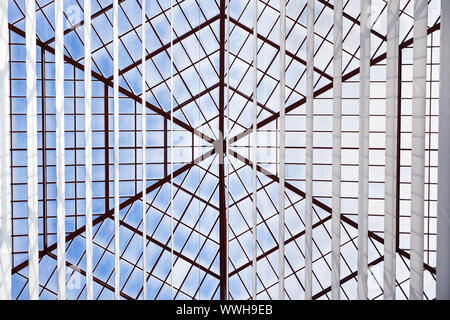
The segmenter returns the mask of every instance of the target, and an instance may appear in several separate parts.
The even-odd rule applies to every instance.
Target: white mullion
[[[91,0],[84,0],[84,46],[85,64],[84,66],[85,104],[85,173],[86,221],[86,300],[93,300],[93,280],[92,263],[93,259],[92,248],[92,89],[91,72],[92,68],[91,53]]]
[[[331,293],[333,300],[339,300],[340,296],[340,245],[341,223],[340,219],[341,209],[341,156],[342,106],[342,41],[343,19],[342,15],[343,11],[343,0],[335,0],[334,5],[334,25],[333,29],[334,47],[333,72],[333,136],[332,189],[332,234]]]
[[[142,253],[143,261],[143,300],[147,300],[146,270],[147,262],[146,246],[147,240],[146,225],[146,198],[146,148],[147,144],[146,133],[146,34],[145,30],[146,8],[146,0],[142,0],[141,17],[141,30],[142,44],[141,48],[142,70],[142,113],[141,117],[142,133],[142,204],[142,237],[143,255]]]
[[[199,76],[198,83],[198,92],[200,92],[201,84],[201,45],[200,47],[201,39],[201,30],[200,26],[201,22],[201,1],[199,0],[198,4],[199,8],[198,13],[198,46],[198,72]],[[201,244],[201,238],[200,234],[201,226],[201,205],[199,200],[198,205],[198,222],[196,228],[197,233],[198,231],[198,249],[200,252]],[[198,291],[198,297],[195,298],[199,300],[201,299],[201,271],[202,270],[198,269],[198,282],[199,286]],[[201,173],[199,169],[198,174],[198,184],[199,182],[198,193],[200,194],[201,189],[200,185],[201,177]],[[197,114],[197,122],[201,124],[201,115],[199,111]],[[200,146],[200,140],[198,136],[195,136],[196,145]],[[197,263],[201,264],[201,256],[199,252],[198,259]],[[201,100],[199,94],[199,100],[198,102],[200,111]],[[227,206],[229,202],[229,193],[227,193],[228,198],[227,199]],[[227,166],[228,171],[230,166]],[[230,128],[228,126],[227,130]],[[228,155],[228,149],[227,152]]]
[[[201,36],[201,0],[199,0],[198,3],[199,8],[198,13],[198,31],[197,29],[198,35],[198,73],[199,77],[198,82],[198,92],[199,92],[202,84],[201,77],[202,73],[201,64]],[[198,222],[196,227],[196,231],[198,234],[198,249],[200,252],[201,244],[201,237],[200,233],[201,229],[201,204],[199,200],[198,205]],[[228,190],[229,182],[229,163],[227,158],[227,214],[229,207],[229,194]],[[195,299],[201,300],[201,271],[202,270],[198,269],[198,282],[199,286],[198,291],[198,298]],[[229,131],[229,91],[227,91],[227,130],[227,134]],[[200,138],[196,135],[195,137],[196,145],[200,147],[199,150],[203,149],[199,146],[201,145]],[[197,114],[197,123],[201,123],[202,117],[200,111]],[[198,102],[199,110],[201,110],[201,98],[199,93],[198,97]],[[200,184],[202,174],[198,169],[198,183]],[[201,255],[199,251],[197,263],[201,264]],[[199,185],[197,193],[201,195],[201,185]],[[229,144],[227,143],[226,147],[229,148]],[[229,79],[227,73],[227,81]],[[228,148],[227,150],[227,155],[228,157]],[[228,231],[228,225],[227,227],[227,233]],[[229,59],[227,61],[229,64]],[[228,239],[228,233],[227,236]]]
[[[439,114],[439,141],[438,164],[439,175],[438,180],[437,225],[437,260],[436,299],[450,299],[450,254],[448,246],[450,242],[450,166],[449,162],[450,156],[450,143],[449,139],[450,135],[450,58],[450,1],[446,0],[441,0],[441,10],[440,69],[440,91]]]
[[[399,46],[399,0],[389,0],[387,6],[387,47],[386,70],[386,131],[385,170],[385,205],[384,228],[384,299],[389,300],[395,299],[395,288],[396,232],[396,183],[397,177],[396,173],[397,159],[397,124],[398,74]]]
[[[284,300],[285,264],[285,248],[284,244],[285,236],[285,86],[286,76],[285,72],[286,66],[286,5],[285,0],[280,0],[280,98],[280,128],[279,141],[280,145],[279,152],[279,182],[280,186],[279,193],[279,237],[278,241],[279,247],[279,299]]]
[[[57,294],[59,300],[66,300],[66,290],[65,280],[66,276],[65,265],[65,178],[65,157],[64,134],[64,44],[63,21],[63,0],[55,0],[54,4],[55,22],[55,93],[56,121],[56,171],[57,207]]]
[[[307,0],[307,18],[306,63],[306,165],[305,202],[305,297],[306,300],[312,300],[312,220],[313,210],[312,206],[313,190],[313,131],[314,93],[313,94],[314,68],[314,0]]]
[[[252,148],[253,162],[253,192],[252,215],[252,254],[253,252],[252,260],[252,299],[256,301],[257,291],[257,160],[257,141],[258,143],[257,134],[257,63],[257,30],[258,8],[258,0],[253,0],[253,128],[253,144]]]
[[[114,99],[113,108],[114,136],[114,214],[114,292],[114,296],[117,301],[120,297],[120,255],[119,248],[120,244],[119,237],[119,221],[120,217],[119,198],[119,125],[119,92],[118,88],[119,84],[118,57],[119,59],[118,48],[119,44],[118,41],[118,0],[114,0],[113,5],[113,101]]]
[[[174,71],[173,64],[173,28],[173,0],[170,0],[170,120],[171,124],[170,131],[170,152],[171,150],[170,163],[171,170],[170,177],[170,208],[171,230],[171,266],[170,273],[171,297],[172,301],[174,299],[173,290],[174,252],[174,239],[174,222],[173,215],[174,217],[173,202],[174,191],[173,180],[173,167],[174,169],[173,158],[174,154],[173,149],[173,142],[174,144],[173,135],[173,109],[174,105],[173,100],[173,91],[174,87],[173,76]]]
[[[410,239],[411,243],[410,270],[410,298],[414,300],[421,300],[423,296],[424,226],[424,188],[425,182],[424,178],[425,170],[425,125],[426,103],[427,31],[428,0],[414,0],[414,29],[413,62],[413,96],[412,119],[412,147],[411,170],[411,232]]]
[[[1,161],[0,166],[1,170],[0,185],[0,278],[0,300],[11,300],[11,187],[10,164],[10,101],[9,97],[10,93],[9,78],[10,78],[9,69],[9,39],[8,16],[8,1],[1,1],[0,6],[0,51],[2,54],[0,56],[0,146],[0,153]]]
[[[357,287],[358,299],[365,300],[368,298],[368,199],[369,175],[369,126],[370,104],[370,65],[371,43],[370,39],[371,31],[371,0],[361,0],[361,16],[360,39],[360,97],[359,140],[359,157],[358,210],[358,268]]]
[[[28,265],[28,288],[30,300],[39,300],[39,258],[38,235],[38,175],[37,132],[37,104],[36,71],[36,25],[35,0],[26,0],[26,68],[27,110],[27,159],[28,165],[27,167],[28,183],[28,244],[29,264]]]

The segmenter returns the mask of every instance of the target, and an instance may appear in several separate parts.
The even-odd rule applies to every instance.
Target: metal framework
[[[436,295],[437,194],[439,90],[440,0],[369,1],[335,0],[270,1],[196,0],[63,0],[8,0],[0,15],[0,37],[8,36],[8,61],[0,61],[2,119],[8,118],[7,135],[2,136],[2,171],[2,215],[11,221],[10,249],[0,247],[0,256],[11,256],[10,266],[2,260],[1,268],[11,268],[11,287],[5,292],[0,277],[0,298],[25,299],[298,299],[435,299]],[[424,211],[411,211],[412,203],[424,204]],[[425,92],[412,87],[421,78]],[[412,131],[419,127],[424,131],[419,137]],[[9,226],[1,224],[2,238]],[[428,4],[427,11],[420,11],[420,4]],[[390,29],[386,22],[402,26]],[[7,32],[3,14],[7,10]],[[416,53],[415,42],[423,44]],[[8,101],[2,94],[9,91]]]

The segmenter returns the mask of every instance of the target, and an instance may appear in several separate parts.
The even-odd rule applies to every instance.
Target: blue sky
[[[171,278],[175,288],[182,288],[176,298],[218,299],[219,240],[218,217],[218,159],[213,155],[174,178],[174,250],[210,270],[209,274],[181,258],[173,257],[174,269],[170,276],[171,255],[161,244],[171,247],[170,184],[166,183],[147,194],[147,234],[152,238],[147,247],[148,262],[147,271],[153,271],[147,283],[149,298],[170,299]],[[210,137],[218,138],[219,24],[218,19],[174,46],[174,117]],[[164,161],[170,161],[171,152],[164,158],[164,125],[172,125],[154,110],[170,111],[170,50],[153,53],[170,42],[169,1],[147,1],[147,52],[153,55],[146,63],[147,100],[155,109],[147,109],[147,186],[151,186],[170,172],[170,165],[165,168]],[[13,202],[14,234],[23,236],[14,238],[14,266],[27,259],[27,208],[25,62],[25,39],[11,31],[12,123]],[[84,72],[65,63],[66,229],[69,234],[84,225]],[[141,81],[142,69],[140,65],[123,74],[118,84],[128,92],[120,96],[120,202],[141,192],[141,106],[130,97],[142,95]],[[229,114],[230,125],[229,138],[242,133],[252,125],[252,36],[242,27],[231,21],[229,78],[230,90]],[[252,168],[230,156],[229,197],[230,272],[251,261],[251,190]],[[385,66],[381,64],[371,69],[372,84],[370,154],[371,172],[369,229],[382,234],[384,133]],[[356,222],[357,209],[358,103],[358,76],[350,79],[343,87],[343,212]],[[133,205],[121,209],[120,216],[127,225],[120,228],[121,282],[123,294],[135,298],[142,287],[142,239],[133,229],[142,230],[141,212],[143,203],[139,198]],[[331,201],[331,152],[332,122],[332,95],[330,90],[315,100],[314,143],[314,196],[328,206]],[[287,4],[287,49],[290,54],[286,60],[286,107],[300,100],[305,96],[304,66],[299,59],[305,59],[306,13],[301,11],[305,1],[291,1]],[[45,52],[46,149],[47,211],[48,245],[56,242],[55,157],[54,55]],[[95,77],[93,84],[93,159],[94,163],[93,206],[95,218],[105,213],[105,131],[104,84]],[[258,107],[258,122],[279,111],[279,58],[276,47],[259,39],[258,44],[258,102],[268,108]],[[258,172],[258,254],[275,247],[278,237],[278,183]],[[300,106],[286,116],[286,179],[291,186],[304,191],[305,108]],[[140,59],[141,45],[140,6],[137,0],[124,0],[119,10],[119,70]],[[112,11],[93,19],[93,70],[103,79],[112,76]],[[113,219],[107,218],[94,227],[94,266],[100,261],[93,274],[100,281],[113,286]],[[183,0],[174,10],[174,39],[219,14],[217,1]],[[332,75],[332,10],[316,4],[315,67]],[[313,291],[317,292],[330,284],[330,220],[314,230],[314,271]],[[212,145],[179,126],[174,124],[174,170],[181,168],[193,159],[212,149]],[[407,217],[401,221],[401,228],[408,232],[410,126],[410,107],[411,83],[406,80],[403,87],[404,103],[402,177],[402,210]],[[286,291],[290,298],[302,299],[303,266],[304,238],[300,236],[286,245],[287,269]],[[258,132],[258,158],[261,167],[277,175],[277,122],[270,122]],[[258,262],[258,290],[264,290],[258,298],[277,297],[278,252],[274,252]],[[259,1],[258,33],[279,45],[278,1]],[[287,188],[286,193],[286,238],[293,237],[304,229],[304,204],[300,196]],[[358,67],[359,28],[344,18],[344,74]],[[342,224],[342,255],[347,260],[342,265],[342,277],[352,273],[356,267],[355,228]],[[45,255],[40,264],[40,284],[47,287],[41,294],[41,299],[55,299],[56,285],[55,259]],[[54,8],[51,0],[37,0],[45,15],[39,9],[37,32],[41,41],[53,38]],[[251,290],[251,267],[230,277],[230,292],[233,298],[247,299]],[[78,27],[64,36],[66,55],[83,64],[83,27]],[[67,242],[67,262],[85,269],[85,240],[84,233]],[[84,275],[67,267],[68,298],[85,298]],[[252,27],[252,3],[246,6],[244,1],[231,1],[230,16],[244,26]],[[435,167],[438,152],[430,152],[430,195],[429,223],[431,234],[435,227]],[[429,72],[430,148],[434,148],[437,115],[434,106],[437,92]],[[83,13],[76,0],[65,0],[65,30],[83,20]],[[9,0],[9,21],[24,31],[25,23],[19,8],[24,8],[24,0]],[[27,299],[26,278],[28,272],[26,268],[13,275],[13,297]],[[110,86],[109,93],[110,194],[113,194],[113,168],[112,164],[113,92]],[[412,9],[410,4],[401,16],[401,39],[411,37]],[[233,144],[230,149],[249,159],[252,139],[251,134]],[[407,289],[408,262],[398,257],[398,281]],[[113,292],[95,282],[94,297],[113,299]],[[381,243],[371,242],[369,246],[369,262],[378,257],[383,251]],[[377,56],[386,50],[382,40],[372,35],[372,54]],[[376,298],[380,291],[376,269],[369,282],[370,295]],[[42,100],[38,97],[38,144],[42,149]],[[430,2],[429,26],[438,19],[439,0]],[[359,1],[350,0],[344,10],[356,18],[359,13]],[[373,24],[373,30],[385,35],[385,12]],[[356,281],[350,281],[342,288],[350,298],[356,295]],[[110,4],[110,0],[92,0],[92,13]],[[372,16],[376,16],[383,10],[384,0],[373,0]],[[315,90],[331,82],[315,72]],[[432,294],[434,279],[426,273],[425,291]],[[315,223],[327,217],[327,213],[316,206]],[[410,62],[412,50],[404,50],[404,64]],[[38,47],[38,79],[41,79],[41,52]],[[435,266],[435,253],[429,252],[429,265]],[[409,236],[405,234],[402,244],[408,250]],[[411,68],[404,66],[404,78],[408,79]],[[37,81],[38,96],[42,93],[42,81]],[[430,251],[435,245],[435,237],[430,235]],[[199,97],[199,93],[214,86],[210,92]],[[43,171],[39,168],[39,182],[43,181]],[[40,183],[39,198],[45,197]],[[39,165],[45,161],[40,150]],[[41,200],[39,216],[44,215]]]

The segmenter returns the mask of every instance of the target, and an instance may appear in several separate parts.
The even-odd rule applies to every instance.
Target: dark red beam
[[[274,121],[280,117],[280,113],[277,112],[272,115],[261,121],[257,124],[257,128],[259,129],[270,123]],[[253,129],[252,128],[248,128],[234,137],[227,139],[230,144],[235,142],[243,138],[251,133]],[[285,112],[286,114],[305,104],[306,102],[306,98],[303,98],[286,107]],[[314,98],[318,97],[333,88],[333,82],[331,81],[330,83],[319,89],[314,92]],[[342,76],[342,80],[346,81],[359,74],[361,69],[358,67]],[[384,53],[372,59],[370,63],[371,66],[375,65],[386,59],[386,53]],[[409,38],[409,39],[401,43],[399,46],[400,49],[403,49],[413,44],[413,38]],[[440,29],[440,23],[437,23],[428,29],[428,35]]]
[[[214,148],[212,150],[206,153],[181,167],[173,172],[173,178],[174,178],[180,175],[184,172],[190,169],[195,165],[205,159],[209,157],[215,153]],[[164,177],[145,189],[147,194],[160,187],[166,183],[170,182],[171,176],[170,174]],[[93,226],[94,226],[108,218],[113,217],[114,213],[114,208],[110,209],[93,220]],[[119,207],[120,210],[126,207],[142,197],[142,191],[122,202]],[[66,237],[66,243],[78,236],[85,232],[86,226],[82,226],[68,235]],[[49,246],[48,246],[39,252],[39,258],[49,254],[57,248],[56,242]],[[16,273],[28,266],[28,259],[13,268],[12,270],[12,274]]]
[[[326,294],[331,291],[331,286],[329,286],[316,294],[311,298],[314,300],[315,300]],[[340,285],[341,285],[349,281],[358,275],[357,271],[355,271],[340,280]],[[383,261],[384,257],[385,256],[381,256],[379,257],[368,264],[368,267],[371,267]]]
[[[360,26],[360,21],[356,18],[345,12],[342,13],[343,17],[347,19],[353,23],[359,26]],[[386,37],[375,30],[374,29],[370,29],[370,32],[381,40],[386,41]],[[334,10],[334,6],[328,1],[330,0],[317,0],[325,6],[333,10]]]
[[[231,22],[244,30],[249,33],[253,33],[253,30],[249,27],[242,23],[230,17],[230,22]],[[281,49],[280,48],[279,45],[267,38],[259,34],[258,33],[258,38],[271,46],[277,50]],[[306,61],[302,59],[296,55],[291,52],[287,50],[286,53],[287,56],[302,64],[306,66]],[[314,66],[314,71],[324,77],[331,81],[333,80],[333,77],[329,75],[323,71],[315,67]]]
[[[177,118],[173,117],[173,123],[182,128],[198,136],[209,143],[213,143],[214,139],[210,137],[198,130],[193,128],[184,122]],[[170,112],[166,112],[160,108],[146,101],[146,107],[166,119],[171,120]],[[119,92],[125,96],[140,104],[142,101],[141,97],[121,86],[119,86]],[[104,76],[94,71],[91,72],[92,77],[110,87],[113,87],[113,81],[105,78]],[[64,61],[70,64],[79,70],[84,71],[84,65],[64,54]],[[55,53],[54,49],[37,38],[37,45],[49,53],[53,54]],[[13,24],[9,24],[9,29],[19,35],[25,38],[25,32]]]
[[[225,191],[225,179],[224,156],[224,147],[223,143],[224,139],[224,131],[225,89],[225,40],[226,3],[225,0],[220,0],[220,42],[219,69],[219,79],[220,83],[219,88],[219,135],[218,148],[219,156],[218,160],[219,164],[219,231],[220,255],[219,259],[220,263],[220,299],[225,301],[228,297],[228,270],[227,266],[228,262],[228,254],[227,249],[228,245],[227,234],[227,219]]]
[[[258,261],[271,254],[275,252],[279,249],[279,245],[277,245],[259,255],[257,258],[257,262]],[[229,274],[230,277],[240,272],[246,268],[251,266],[253,261],[249,261],[236,269]],[[294,235],[285,241],[285,245],[289,244],[290,242],[294,241],[299,238],[305,234],[305,230],[302,231]],[[331,215],[330,215],[322,219],[314,224],[312,225],[313,229],[323,224],[331,219]]]
[[[113,8],[113,4],[111,4],[107,6],[98,11],[91,15],[91,20],[93,20],[99,16],[105,13]],[[66,35],[80,27],[84,25],[84,19],[81,20],[81,21],[74,25],[64,30],[64,35]],[[45,42],[46,45],[48,45],[55,41],[55,37],[52,37]],[[119,4],[125,1],[126,0],[119,0],[118,2]]]
[[[257,165],[257,170],[279,184],[279,178],[275,175],[271,173],[267,170]],[[305,198],[305,193],[301,190],[287,182],[285,182],[285,187],[289,190],[304,198]],[[241,155],[233,151],[230,151],[230,155],[243,162],[251,167],[253,166],[253,163],[249,160]],[[323,203],[315,198],[313,198],[313,203],[314,205],[331,214],[332,210],[329,206]],[[345,215],[341,214],[341,220],[356,229],[358,228],[358,224],[354,221]],[[368,233],[369,238],[373,239],[379,243],[384,244],[384,239],[376,233],[369,230]],[[410,260],[410,254],[403,249],[397,248],[397,253],[406,258]],[[424,264],[424,268],[433,274],[436,274],[436,269],[425,263]]]
[[[114,287],[100,279],[94,276],[93,277],[93,281],[97,283],[106,288],[112,292],[116,292],[115,291]],[[86,276],[86,272],[84,270],[77,266],[72,264],[66,260],[66,266],[79,273],[83,275],[84,276]],[[120,290],[120,296],[128,300],[132,300],[134,299]],[[55,260],[57,260],[57,256],[54,254],[50,252],[48,255]]]
[[[179,252],[175,250],[173,250],[173,252],[174,256],[178,257],[184,260],[193,266],[194,266],[206,273],[218,279],[220,278],[218,274],[217,274],[211,270],[203,266]],[[146,237],[149,241],[154,243],[155,244],[168,252],[172,252],[171,247],[170,247],[148,235]],[[138,235],[143,236],[142,231],[141,231],[125,222],[122,220],[120,220],[119,224],[126,228]],[[114,217],[110,216],[107,218],[114,219],[112,218]]]
[[[211,24],[219,19],[220,15],[217,15],[207,20],[198,26],[185,33],[179,37],[173,40],[173,45],[178,43],[199,31],[199,29],[202,29],[207,26]],[[169,49],[170,47],[170,42],[148,54],[145,58],[146,61],[159,54]],[[119,71],[119,75],[122,75],[127,72],[133,69],[142,64],[142,59],[140,59],[125,67]],[[112,76],[107,79],[112,81]]]

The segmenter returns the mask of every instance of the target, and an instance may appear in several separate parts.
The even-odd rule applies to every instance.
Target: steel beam
[[[279,177],[273,174],[269,171],[257,165],[258,172],[262,173],[266,176],[274,181],[274,182],[279,183]],[[331,215],[332,209],[327,205],[313,197],[312,203],[317,207],[325,211]],[[253,162],[248,159],[234,151],[230,151],[230,155],[234,157],[252,168]],[[285,181],[285,187],[292,192],[304,198],[305,198],[305,192],[299,189],[293,185]],[[384,244],[384,239],[376,233],[372,231],[368,231],[368,237],[381,244]],[[345,215],[341,214],[341,220],[356,229],[358,229],[358,224],[351,219]],[[403,249],[397,248],[397,253],[405,258],[410,259],[410,254]],[[424,264],[424,269],[435,275],[436,273],[436,269],[425,263]]]
[[[219,19],[221,15],[217,15],[209,19],[204,22],[197,27],[185,33],[177,38],[173,40],[173,45],[178,43],[192,35],[193,35],[203,28],[208,26]],[[146,61],[159,54],[169,49],[170,47],[170,42],[151,52],[146,55],[145,60]],[[142,63],[143,59],[139,59],[131,64],[125,67],[119,71],[119,75],[122,75],[131,70],[137,67]],[[108,80],[112,80],[112,77],[109,77]]]
[[[226,208],[225,185],[224,147],[225,109],[225,43],[226,39],[225,35],[226,25],[226,0],[220,0],[220,43],[219,66],[219,80],[220,84],[219,89],[219,141],[217,141],[219,173],[219,214],[220,262],[220,299],[225,301],[228,297],[228,254],[227,249],[228,245],[227,232],[227,223],[228,225]]]
[[[190,126],[180,119],[173,117],[173,123],[188,131],[198,136],[204,140],[209,143],[213,143],[214,139]],[[129,98],[138,103],[141,103],[141,99],[139,95],[136,94],[121,86],[119,86],[119,92],[126,97]],[[166,119],[170,120],[170,112],[166,112],[158,107],[148,102],[146,104],[147,108]],[[109,80],[102,75],[92,70],[92,77],[110,87],[113,87],[113,81]],[[72,65],[79,70],[84,71],[84,65],[64,54],[64,61]],[[52,54],[55,54],[54,48],[37,39],[36,44],[42,49]],[[9,29],[20,36],[25,37],[25,32],[13,24],[9,23],[8,25]]]
[[[243,138],[252,133],[253,129],[254,128],[250,127],[245,130],[237,135],[226,140],[231,144]],[[272,115],[266,118],[258,123],[257,128],[259,129],[265,126],[274,121],[280,117],[280,113],[277,112]],[[302,98],[297,101],[286,107],[286,114],[306,104],[306,98]],[[314,97],[317,97],[327,92],[333,88],[333,83],[331,82],[326,85],[314,91]],[[352,78],[360,73],[360,68],[358,67],[347,73],[342,76],[342,81],[344,82]],[[370,64],[372,66],[378,64],[386,59],[386,52],[371,59]],[[410,46],[413,44],[413,36],[399,45],[399,49],[401,50]],[[432,27],[428,28],[427,34],[430,34],[440,29],[440,23],[435,23]]]
[[[213,149],[199,157],[179,168],[173,173],[173,179],[190,169],[201,161],[206,159],[215,154],[215,150]],[[165,177],[152,184],[151,186],[147,187],[146,192],[147,194],[160,187],[166,183],[170,182],[171,175],[166,175]],[[114,208],[110,209],[93,220],[92,225],[94,226],[100,223],[106,219],[114,216]],[[142,192],[140,192],[124,201],[120,205],[120,210],[130,205],[142,197]],[[74,231],[67,235],[65,240],[68,242],[78,236],[82,234],[86,231],[86,226],[82,226]],[[39,259],[56,249],[57,245],[58,244],[54,243],[53,244],[45,248],[39,252]],[[28,259],[13,268],[12,270],[12,274],[16,273],[27,267],[29,263]]]

